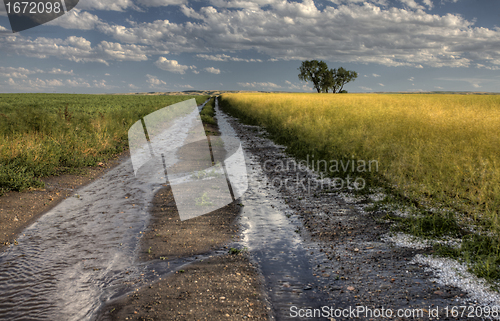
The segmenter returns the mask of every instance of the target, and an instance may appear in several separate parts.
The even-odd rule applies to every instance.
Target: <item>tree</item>
[[[349,71],[341,67],[337,70],[336,75],[336,82],[338,85],[340,87],[338,91],[340,92],[342,91],[345,84],[356,79],[358,75],[357,72],[353,71]]]
[[[300,73],[298,76],[300,80],[307,81],[311,81],[314,87],[317,91],[319,93],[326,90],[327,92],[330,79],[328,78],[330,77],[327,65],[324,61],[320,61],[314,60],[309,61],[305,60],[307,61],[303,61],[299,69]]]
[[[328,69],[327,64],[323,61],[313,60],[309,61],[303,61],[299,69],[300,70],[299,79],[305,81],[311,81],[318,93],[325,92],[323,93],[328,93],[330,89],[335,93],[343,91],[344,85],[357,78],[358,74],[354,71],[349,71],[341,67],[338,69]]]

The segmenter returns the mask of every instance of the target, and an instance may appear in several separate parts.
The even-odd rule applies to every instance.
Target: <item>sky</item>
[[[324,60],[331,69],[341,67],[358,72],[358,78],[344,87],[350,92],[410,91],[467,91],[500,92],[500,0],[331,0],[327,1],[291,0],[81,0],[74,9],[46,24],[16,33],[12,32],[3,2],[0,3],[0,92],[115,93],[199,90],[244,90],[313,92],[312,84],[298,80],[298,68],[303,60]]]

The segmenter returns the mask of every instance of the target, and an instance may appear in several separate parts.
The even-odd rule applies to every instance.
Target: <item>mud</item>
[[[248,259],[248,254],[237,243],[240,237],[238,217],[243,209],[239,199],[226,206],[210,213],[192,219],[181,221],[170,186],[166,185],[156,193],[149,211],[151,215],[148,226],[140,241],[139,260],[146,263],[150,271],[154,268],[155,275],[145,287],[143,281],[136,284],[143,286],[123,297],[109,301],[101,310],[96,320],[268,320],[269,311],[262,289],[263,282],[256,268]],[[188,159],[196,146],[190,145],[179,150],[179,158]],[[212,153],[223,158],[227,155],[225,151],[220,145],[211,144]],[[205,125],[205,131],[214,136],[221,135],[217,126]],[[173,267],[172,271],[157,272],[164,267]],[[232,245],[239,248],[231,252]]]
[[[254,161],[263,169],[262,185],[277,191],[284,204],[281,211],[285,213],[288,220],[297,226],[296,232],[306,244],[317,244],[317,248],[311,247],[310,260],[314,266],[314,275],[317,280],[311,287],[319,293],[327,293],[327,306],[342,309],[360,307],[392,309],[395,313],[398,309],[418,309],[424,312],[424,316],[412,319],[417,320],[429,320],[436,319],[429,315],[430,310],[439,307],[440,320],[456,320],[456,318],[446,317],[443,308],[456,306],[460,303],[466,304],[467,294],[457,288],[437,284],[433,273],[426,270],[424,265],[409,264],[417,254],[431,255],[433,250],[413,250],[394,247],[382,241],[381,237],[389,231],[390,225],[382,220],[385,213],[369,214],[362,209],[371,200],[366,197],[350,197],[339,191],[333,191],[322,186],[316,174],[308,170],[302,171],[298,167],[287,170],[274,170],[279,163],[286,164],[292,160],[284,151],[284,147],[276,145],[267,139],[266,130],[253,126],[243,125],[233,118],[228,118],[236,133],[245,143],[245,151],[252,155]],[[291,319],[289,309],[293,306],[300,308],[320,308],[324,302],[302,304],[299,299],[291,300],[285,305],[282,299],[271,296],[271,301],[278,319]],[[277,288],[267,288],[268,293],[274,292]],[[335,320],[347,320],[351,318],[336,317]],[[308,274],[301,274],[302,279],[308,279]],[[363,319],[381,320],[385,318],[360,318]],[[282,244],[285,254],[287,244]],[[397,318],[393,320],[405,320],[409,318]],[[307,186],[309,181],[313,182],[311,187]],[[288,179],[288,185],[283,183]]]
[[[260,282],[254,268],[244,255],[226,255],[211,258],[207,260],[191,264],[179,271],[134,293],[123,299],[107,306],[105,312],[99,317],[98,321],[111,320],[251,320],[268,320],[268,311],[262,301],[262,295],[260,289]]]
[[[143,261],[158,259],[166,260],[174,258],[191,257],[199,254],[203,254],[217,249],[231,241],[237,235],[238,227],[235,220],[240,211],[239,202],[234,202],[223,208],[202,216],[188,220],[181,221],[175,206],[175,201],[169,186],[159,191],[155,196],[152,209],[150,222],[147,230],[141,240],[141,249],[139,257]]]
[[[285,163],[291,160],[282,147],[265,138],[265,131],[255,126],[247,126],[217,112],[221,137],[240,137],[245,152],[249,177],[249,189],[242,198],[215,212],[185,221],[179,221],[169,186],[148,185],[136,179],[129,161],[124,162],[95,182],[77,191],[67,189],[73,196],[39,219],[18,237],[19,245],[9,246],[0,258],[0,288],[4,296],[0,300],[0,315],[6,318],[21,318],[34,315],[39,319],[66,320],[71,319],[128,320],[185,320],[296,319],[292,311],[330,307],[336,309],[354,309],[358,306],[374,309],[419,309],[425,314],[412,320],[435,320],[428,313],[438,307],[440,320],[457,320],[445,317],[443,308],[456,306],[467,301],[467,294],[454,287],[438,285],[431,272],[422,265],[410,263],[417,254],[432,254],[430,249],[417,250],[397,248],[381,240],[390,227],[382,218],[384,213],[367,213],[363,209],[370,199],[352,197],[342,192],[321,188],[316,174],[299,168],[285,170],[268,170],[280,161]],[[161,174],[144,169],[148,182],[161,183]],[[329,316],[321,319],[347,320],[353,317]],[[228,255],[232,247],[244,250],[242,254]],[[383,320],[388,318],[363,316],[359,319]],[[392,321],[410,319],[391,317]],[[313,189],[306,185],[314,181]]]

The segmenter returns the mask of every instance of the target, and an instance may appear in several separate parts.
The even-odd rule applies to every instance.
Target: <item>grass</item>
[[[240,249],[232,247],[231,247],[228,252],[231,255],[237,255],[244,252],[245,250],[246,252],[246,248]]]
[[[308,159],[315,170],[320,170],[330,177],[363,177],[369,187],[383,187],[390,196],[391,201],[414,209],[416,216],[409,218],[399,218],[401,228],[412,234],[427,237],[436,237],[445,235],[462,237],[463,242],[461,248],[453,253],[448,249],[439,249],[443,253],[462,258],[469,262],[475,273],[490,279],[499,279],[500,258],[498,237],[500,233],[499,211],[500,205],[500,95],[449,95],[395,94],[391,95],[365,94],[334,95],[324,94],[272,94],[250,93],[246,94],[222,94],[221,106],[224,110],[248,123],[265,127],[275,141],[287,146],[287,151],[301,159]],[[378,165],[370,170],[364,166],[371,161]],[[327,161],[328,167],[320,165],[319,160]],[[337,163],[356,166],[331,166]],[[470,226],[474,226],[474,233],[470,233]]]
[[[200,114],[201,115],[201,119],[204,124],[217,125],[216,121],[213,117],[215,116],[214,103],[214,99],[216,98],[211,98],[205,105],[201,111]]]
[[[191,98],[196,98],[198,105],[206,100],[208,96],[142,96],[120,95],[82,95],[60,94],[0,94],[0,195],[8,191],[21,191],[31,188],[43,188],[44,184],[40,179],[48,176],[77,171],[85,166],[93,166],[112,157],[128,148],[127,130],[139,119],[158,109]]]

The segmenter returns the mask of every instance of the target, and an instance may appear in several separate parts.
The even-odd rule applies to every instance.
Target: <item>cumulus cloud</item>
[[[245,82],[247,83],[238,82],[237,84],[242,87],[260,88],[263,89],[274,89],[281,88],[281,86],[271,82],[251,82],[253,83]]]
[[[361,4],[365,2],[370,3],[376,4],[382,6],[386,6],[388,5],[387,0],[328,0],[331,2],[338,5],[343,4]]]
[[[433,4],[432,0],[423,0],[423,3],[430,9],[432,9],[434,5]]]
[[[468,67],[472,65],[490,69],[500,68],[500,28],[475,27],[473,23],[456,14],[441,15],[428,13],[422,10],[433,6],[433,0],[398,0],[404,8],[388,7],[388,2],[380,0],[331,0],[330,4],[318,9],[312,0],[297,2],[282,0],[257,0],[252,2],[236,0],[210,0],[211,6],[196,8],[188,7],[188,3],[180,0],[141,0],[141,4],[162,5],[181,4],[180,9],[191,21],[177,23],[167,20],[139,23],[127,20],[127,25],[106,24],[88,12],[76,11],[62,20],[54,23],[65,28],[75,27],[85,30],[93,28],[113,38],[117,42],[104,41],[94,47],[83,37],[74,37],[74,43],[66,39],[49,39],[41,37],[34,39],[10,37],[0,38],[0,46],[10,53],[43,58],[51,56],[82,62],[94,61],[106,63],[110,60],[124,60],[139,61],[147,59],[150,55],[165,55],[169,53],[196,53],[198,58],[213,61],[253,61],[226,54],[211,54],[217,52],[257,51],[270,57],[268,61],[318,59],[328,60],[335,56],[335,62],[372,63],[388,66],[437,67]],[[134,8],[132,0],[118,0],[108,1],[88,0],[79,2],[78,9],[121,10]],[[156,64],[182,74],[188,70],[181,65],[168,66],[170,59]]]
[[[368,91],[372,91],[373,89],[368,87],[360,86],[358,87],[361,88],[363,90]]]
[[[46,71],[42,70],[38,68],[32,69],[31,70],[23,67],[0,67],[0,76],[8,78],[20,78],[27,79],[29,75],[38,74],[44,74],[67,75],[74,75],[73,70],[67,71],[68,70],[63,70],[59,68],[54,68],[50,70]]]
[[[50,74],[67,75],[74,75],[74,74],[73,70],[67,71],[68,70],[63,70],[59,68],[54,68],[47,72]]]
[[[146,76],[148,79],[145,81],[150,84],[150,87],[155,87],[159,86],[166,85],[166,82],[162,80],[161,80],[155,76],[148,74]]]
[[[204,70],[210,73],[216,74],[220,74],[221,70],[220,72],[220,69],[217,69],[213,67],[206,67],[208,68],[204,68]]]
[[[0,76],[2,76],[8,78],[28,78],[28,75],[34,74],[39,72],[36,70],[30,70],[23,67],[17,67],[19,68],[11,67],[0,67]]]
[[[187,0],[138,0],[137,3],[143,6],[154,7],[166,6],[175,5],[181,5],[187,3]]]
[[[132,0],[108,0],[104,1],[100,0],[86,0],[78,2],[77,8],[81,9],[94,10],[119,11],[123,11],[130,8],[137,9],[137,7]]]
[[[384,87],[385,85],[381,83],[380,83],[377,85]]]
[[[372,76],[375,77],[380,77],[380,75],[373,73]]]
[[[164,57],[160,57],[155,63],[156,66],[161,69],[167,71],[174,73],[185,74],[186,70],[190,69],[194,69],[197,67],[193,66],[181,65],[175,60],[168,60],[168,59]]]
[[[389,66],[412,66],[421,69],[424,65],[435,67],[467,67],[474,61],[489,65],[500,65],[500,30],[477,27],[459,15],[449,14],[443,15],[429,14],[418,8],[423,6],[412,0],[402,0],[407,9],[394,7],[386,8],[379,2],[340,1],[336,7],[328,5],[320,11],[311,0],[304,0],[303,2],[271,1],[264,7],[238,9],[235,1],[213,2],[221,6],[236,8],[232,10],[210,6],[196,10],[183,5],[181,10],[186,16],[195,20],[183,23],[176,23],[165,20],[143,23],[131,23],[129,27],[116,25],[101,26],[99,30],[121,42],[141,44],[176,53],[198,53],[202,59],[218,61],[231,61],[231,57],[225,54],[213,55],[202,52],[255,50],[269,56],[271,60],[334,59],[339,62],[374,63]]]
[[[96,62],[108,64],[108,60],[129,61],[143,61],[148,59],[148,55],[166,53],[151,47],[135,44],[123,44],[112,42],[102,41],[96,46],[92,46],[91,42],[83,37],[71,36],[65,39],[39,37],[33,40],[26,38],[12,35],[0,39],[0,45],[4,51],[17,54],[44,59],[50,57],[55,57],[76,62]]]
[[[63,80],[61,79],[41,79],[37,77],[33,79],[28,79],[14,80],[13,78],[9,78],[5,83],[12,88],[18,90],[35,91],[48,90],[52,90],[55,88],[65,88],[69,87],[78,88],[103,88],[107,87],[105,81],[93,81],[93,85],[89,84],[89,82],[81,78],[75,78]]]
[[[97,46],[97,51],[102,52],[107,59],[119,60],[136,61],[143,61],[148,60],[147,56],[144,50],[146,47],[133,44],[121,45],[123,44],[103,41]]]
[[[313,88],[309,85],[306,83],[292,83],[291,81],[287,80],[286,79],[285,84],[288,86],[287,89],[293,91],[313,91]]]
[[[246,59],[242,58],[234,57],[224,54],[211,55],[205,54],[197,54],[196,57],[206,60],[215,61],[226,61],[247,62],[262,62],[262,60],[260,59]]]
[[[97,25],[104,24],[99,18],[99,17],[88,12],[82,10],[75,8],[62,16],[47,23],[47,25],[59,26],[66,29],[71,29],[90,30],[94,29]]]
[[[421,9],[421,10],[425,9],[425,7],[415,2],[415,0],[400,0],[400,2],[404,4],[407,8],[416,9]]]
[[[210,2],[213,6],[223,8],[235,8],[254,9],[258,9],[265,6],[277,3],[279,1],[275,0],[255,0],[251,1],[243,0],[210,0]]]
[[[194,87],[188,84],[184,85],[178,85],[174,86],[177,87],[185,89],[194,89]]]

